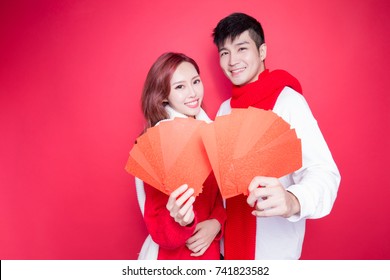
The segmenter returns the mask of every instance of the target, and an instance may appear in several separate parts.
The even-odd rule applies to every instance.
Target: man
[[[340,182],[340,174],[314,117],[302,94],[302,90],[299,81],[287,72],[282,70],[269,71],[265,65],[267,49],[264,39],[264,33],[260,23],[252,17],[241,13],[234,13],[221,20],[215,28],[213,34],[214,42],[218,48],[220,59],[220,65],[224,73],[233,85],[231,98],[222,103],[217,115],[229,114],[232,108],[246,108],[250,106],[273,111],[290,124],[295,130],[302,143],[302,168],[282,178],[265,177],[261,174],[253,179],[248,187],[249,197],[242,195],[227,199],[226,203],[227,217],[224,252],[225,259],[300,259],[305,230],[305,221],[309,218],[320,218],[330,213],[335,200]]]

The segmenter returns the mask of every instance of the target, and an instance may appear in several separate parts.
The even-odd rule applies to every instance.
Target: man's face
[[[266,45],[264,44],[257,48],[255,43],[251,38],[247,30],[233,40],[234,41],[227,39],[223,46],[221,46],[219,50],[220,60],[220,65],[225,74],[234,85],[241,86],[256,81],[259,75],[265,68],[264,61],[266,54]]]

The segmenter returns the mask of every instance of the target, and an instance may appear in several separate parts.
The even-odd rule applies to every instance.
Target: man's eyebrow
[[[249,43],[248,41],[240,41],[242,42],[235,43],[234,46],[238,46],[250,44]],[[224,47],[220,47],[222,48],[219,48],[219,52],[224,51],[222,50],[226,50],[228,49]]]
[[[243,42],[239,42],[235,44],[235,46],[246,45],[244,44],[249,44],[249,42],[247,41],[241,41]]]

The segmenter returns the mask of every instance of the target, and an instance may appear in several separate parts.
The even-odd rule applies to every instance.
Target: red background
[[[216,50],[212,43],[211,33],[218,20],[234,11],[246,12],[258,18],[264,26],[268,48],[267,66],[271,69],[280,68],[288,70],[301,81],[305,95],[330,147],[342,175],[342,181],[333,212],[323,219],[309,221],[302,259],[390,259],[389,184],[386,175],[389,171],[389,106],[388,79],[390,24],[388,18],[390,7],[389,1],[348,1],[332,0],[319,2],[306,0],[285,1],[182,1],[178,0],[150,1],[135,0],[95,1],[5,0],[0,5],[0,259],[134,259],[147,233],[136,200],[133,178],[123,169],[133,142],[144,125],[139,103],[142,86],[148,67],[164,51],[183,51],[199,62],[206,93],[205,108],[213,119],[221,101],[229,96],[229,85],[219,68]]]

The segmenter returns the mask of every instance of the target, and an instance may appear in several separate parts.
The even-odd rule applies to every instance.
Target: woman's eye
[[[185,87],[182,85],[178,85],[174,88],[177,89],[183,89]]]
[[[194,80],[193,84],[198,84],[202,81],[199,79],[195,79],[197,80]]]

